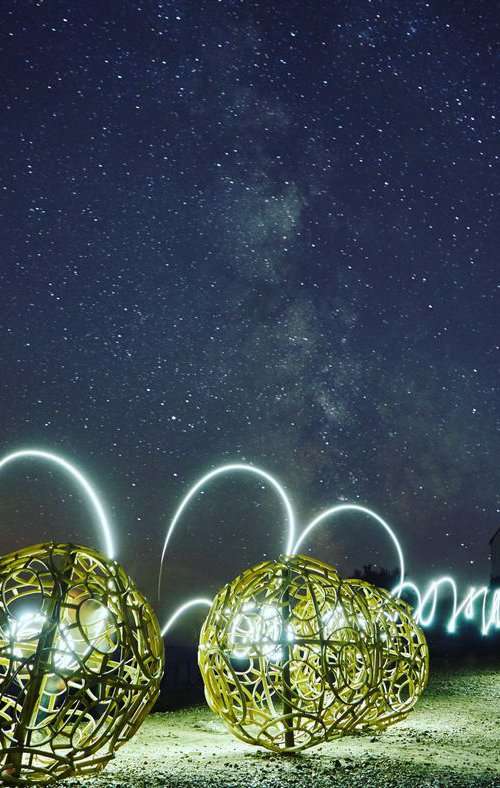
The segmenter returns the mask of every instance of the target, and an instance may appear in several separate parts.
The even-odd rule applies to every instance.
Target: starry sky
[[[2,452],[33,446],[58,452],[87,472],[104,499],[117,532],[118,556],[153,602],[158,559],[169,517],[191,483],[220,462],[243,461],[258,464],[282,480],[304,522],[325,507],[344,500],[370,505],[391,523],[404,546],[410,577],[422,581],[445,571],[476,584],[489,578],[489,539],[500,524],[500,290],[499,229],[500,15],[496,2],[452,0],[265,0],[122,0],[13,0],[0,6],[1,112],[0,428]],[[272,492],[254,480],[240,477],[214,482],[192,505],[172,543],[159,616],[191,592],[211,593],[250,564],[283,550],[283,509]],[[99,545],[92,515],[69,480],[33,461],[1,472],[2,552],[51,538]],[[307,544],[314,554],[348,574],[364,564],[396,565],[391,545],[363,519],[346,518],[343,526],[325,530]]]

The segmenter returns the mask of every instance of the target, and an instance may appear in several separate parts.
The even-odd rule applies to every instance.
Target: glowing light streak
[[[400,585],[404,582],[405,567],[403,551],[399,542],[392,528],[377,514],[373,511],[363,506],[355,504],[341,504],[330,508],[321,513],[308,524],[302,532],[292,550],[292,555],[296,554],[299,548],[306,538],[316,527],[327,519],[348,511],[354,511],[363,513],[374,519],[387,532],[395,547],[398,557],[399,563]]]
[[[189,609],[195,606],[203,605],[209,608],[212,606],[213,600],[206,598],[195,598],[181,605],[170,617],[162,629],[161,632],[162,638],[167,633],[175,622]]]
[[[257,467],[246,464],[236,463],[218,467],[203,477],[189,490],[176,511],[168,529],[164,544],[160,562],[160,566],[158,584],[158,597],[160,597],[160,593],[162,574],[164,561],[167,548],[175,528],[181,516],[185,510],[188,504],[198,491],[210,481],[218,476],[234,472],[243,472],[253,474],[262,478],[270,484],[278,493],[284,505],[287,514],[288,524],[288,538],[285,550],[287,556],[291,553],[293,544],[295,537],[295,518],[291,503],[283,488],[280,484],[272,475]]]
[[[28,658],[36,648],[43,629],[47,621],[47,617],[43,614],[26,611],[17,618],[11,619],[6,629],[6,636],[11,644],[11,656],[20,661]],[[54,651],[54,664],[57,669],[63,671],[73,670],[78,664],[78,657],[82,659],[91,652],[92,648],[84,642],[79,644],[74,640],[67,624],[61,623],[58,636],[59,646]],[[104,619],[98,622],[100,630],[99,635],[104,629]],[[12,643],[19,644],[13,647]]]
[[[284,504],[288,520],[288,537],[286,547],[286,556],[294,556],[306,539],[316,527],[328,519],[349,511],[364,514],[376,521],[388,535],[396,550],[399,566],[399,582],[391,592],[395,596],[400,597],[403,591],[409,591],[415,595],[414,616],[416,623],[424,627],[431,627],[436,621],[439,598],[446,586],[451,593],[452,599],[451,612],[446,620],[446,628],[450,634],[456,631],[457,622],[461,616],[471,621],[477,618],[478,603],[481,603],[481,633],[487,636],[492,628],[500,629],[500,589],[491,589],[486,586],[476,587],[470,585],[460,603],[456,582],[451,576],[444,576],[431,582],[423,593],[414,582],[404,579],[405,569],[405,561],[403,551],[395,532],[383,518],[367,507],[356,504],[340,504],[327,509],[321,513],[305,526],[295,543],[295,519],[291,503],[283,488],[275,478],[258,467],[242,464],[231,464],[217,468],[200,479],[187,493],[177,510],[170,524],[166,537],[161,558],[158,585],[159,596],[163,565],[167,548],[175,528],[186,507],[194,495],[210,480],[222,474],[238,471],[253,473],[263,478],[277,490]],[[170,618],[162,631],[163,636],[181,615],[192,606],[199,604],[212,605],[209,599],[193,599],[180,606]],[[248,643],[256,634],[250,631]],[[325,621],[324,624],[327,628],[331,621]],[[236,630],[232,633],[236,636]]]
[[[58,455],[43,450],[33,449],[28,449],[14,452],[4,457],[0,462],[0,470],[11,462],[23,459],[40,459],[56,465],[62,468],[73,478],[77,481],[94,508],[102,534],[105,546],[105,552],[109,558],[114,558],[114,548],[110,525],[102,505],[96,493],[90,483],[80,471],[75,466],[65,459]]]
[[[477,607],[475,603],[482,598],[480,612],[481,632],[484,636],[488,635],[491,629],[500,629],[500,589],[492,589],[486,586],[470,586],[459,603],[458,598],[458,591],[456,581],[451,576],[444,576],[431,582],[423,594],[415,584],[409,581],[398,584],[392,591],[400,596],[404,590],[409,590],[415,594],[417,601],[414,611],[414,618],[421,626],[429,627],[435,622],[440,591],[444,587],[451,589],[452,601],[451,612],[447,620],[446,627],[449,633],[456,633],[457,621],[461,616],[470,621],[477,619]]]

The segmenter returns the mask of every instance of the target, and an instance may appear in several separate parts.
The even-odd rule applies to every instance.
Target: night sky
[[[499,233],[500,13],[496,2],[324,0],[36,1],[10,1],[1,5],[1,117],[0,428],[2,453],[32,446],[58,452],[87,472],[106,502],[118,535],[118,557],[154,602],[160,616],[191,592],[211,593],[250,564],[283,550],[283,512],[274,494],[251,478],[215,482],[191,508],[172,544],[161,605],[155,603],[155,577],[166,524],[185,491],[203,473],[223,462],[244,461],[260,465],[283,481],[304,522],[324,507],[347,499],[371,506],[392,524],[404,545],[410,577],[422,582],[446,571],[475,584],[489,579],[489,539],[500,524],[500,286]],[[1,472],[1,552],[47,539],[71,540],[101,546],[90,512],[69,480],[34,461]],[[363,519],[350,520],[310,541],[312,553],[348,574],[364,564],[396,565],[390,542]]]

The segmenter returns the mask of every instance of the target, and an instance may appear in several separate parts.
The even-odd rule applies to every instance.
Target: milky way
[[[2,37],[2,263],[0,277],[0,424],[4,451],[31,445],[57,450],[89,471],[107,501],[119,532],[119,556],[150,594],[168,517],[190,484],[216,463],[253,461],[279,477],[305,517],[337,501],[356,501],[374,507],[394,526],[405,548],[409,572],[420,578],[446,570],[478,582],[489,578],[488,540],[499,524],[500,363],[499,166],[499,10],[488,2],[235,2],[49,2],[10,2],[0,10]],[[208,593],[250,563],[281,550],[281,512],[271,495],[251,480],[218,483],[195,504],[172,551],[171,598],[187,588]],[[3,551],[51,537],[91,541],[86,512],[71,486],[34,464],[8,471],[1,482]],[[368,563],[395,565],[390,547],[365,524],[348,521],[344,531],[316,538],[312,552],[348,571]]]

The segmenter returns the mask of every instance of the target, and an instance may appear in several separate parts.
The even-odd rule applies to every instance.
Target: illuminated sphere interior
[[[220,715],[234,734],[244,741],[276,751],[296,751],[356,730],[371,728],[380,729],[403,719],[408,715],[428,680],[428,648],[423,633],[413,620],[408,605],[383,590],[356,579],[342,580],[332,567],[308,557],[296,555],[262,563],[247,570],[217,594],[201,632],[199,648],[199,665],[204,681],[206,698],[211,709]]]
[[[163,644],[155,614],[121,566],[96,550],[72,545],[45,543],[0,558],[0,777],[7,783],[43,781],[95,772],[104,766],[116,750],[134,734],[157,698],[164,664]]]

